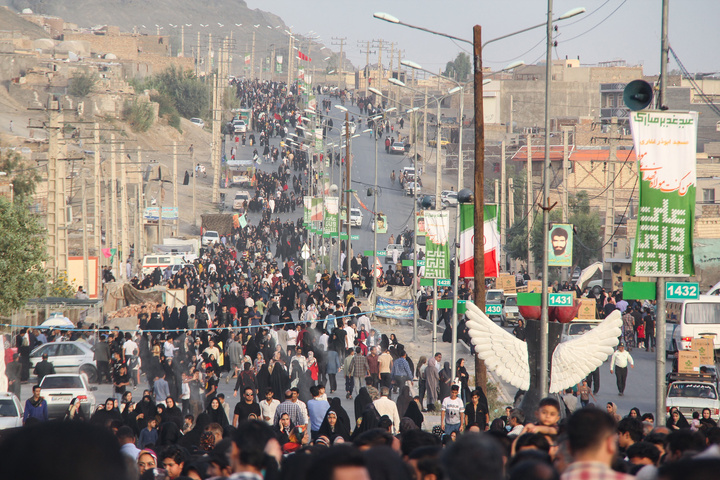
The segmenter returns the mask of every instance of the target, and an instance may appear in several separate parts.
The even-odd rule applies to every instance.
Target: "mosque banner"
[[[429,278],[444,279],[450,277],[450,260],[448,238],[449,240],[449,215],[448,211],[435,211],[425,210],[426,236],[426,251],[424,277]]]
[[[694,275],[693,237],[696,195],[696,149],[698,112],[638,111],[632,113],[630,121],[640,177],[638,219],[631,275],[645,277],[685,277]]]

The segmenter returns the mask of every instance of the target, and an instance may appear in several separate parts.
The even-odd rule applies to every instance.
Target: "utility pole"
[[[199,75],[199,71],[201,58],[200,51],[200,43],[201,35],[200,37],[200,32],[198,29],[197,36],[197,43],[195,49],[195,73],[196,79]]]
[[[177,142],[173,140],[173,205],[175,209],[178,213],[178,217],[175,221],[174,231],[174,235],[177,237],[179,234],[179,221],[180,223],[179,215],[178,192],[177,186],[178,184],[177,154]]]
[[[569,144],[569,127],[562,127],[563,141],[563,173],[562,178],[563,178],[562,201],[562,221],[566,224],[568,223],[569,211],[568,176]],[[563,281],[568,281],[571,276],[569,273],[571,268],[563,267],[562,270]]]
[[[83,274],[84,278],[83,285],[85,291],[89,293],[90,270],[89,265],[89,251],[87,227],[88,223],[86,191],[86,179],[81,176],[81,203],[82,223],[82,239],[83,261]]]
[[[527,273],[533,278],[535,270],[533,254],[531,248],[531,238],[532,228],[534,221],[534,208],[533,185],[532,152],[532,134],[527,134],[527,159],[526,182],[526,203],[527,233]]]
[[[666,413],[665,396],[666,392],[666,379],[665,374],[666,366],[665,346],[666,326],[666,281],[665,277],[658,277],[657,281],[656,330],[656,418],[662,418]],[[657,108],[661,110],[667,108],[666,88],[667,82],[667,68],[669,48],[668,37],[669,0],[662,0],[661,52],[659,88],[657,103]]]
[[[392,77],[393,70],[394,50],[394,44],[392,41],[390,44],[389,67],[388,73],[389,78]],[[389,102],[389,106],[392,106],[393,89],[389,88],[388,92]],[[399,95],[400,97],[399,91],[397,96],[399,101]],[[398,89],[399,90],[399,86]]]
[[[349,126],[349,113],[346,108],[345,117],[346,126],[345,130],[346,136],[346,157],[345,161],[346,171],[346,230],[347,236],[346,251],[347,273],[349,279],[351,272],[351,260],[352,254],[350,246],[351,244],[351,226],[350,222],[351,198],[351,166],[352,162],[351,151],[351,136]]]
[[[117,249],[115,255],[111,257],[112,259],[112,266],[115,273],[118,274],[117,267],[117,259],[120,254],[120,250],[118,247],[118,226],[117,203],[117,165],[115,135],[111,133],[111,176],[111,185],[110,190],[111,206],[110,210],[111,222],[111,248]]]
[[[498,203],[497,201],[500,217],[500,227],[501,251],[500,260],[503,271],[506,271],[507,262],[506,241],[506,223],[507,213],[506,209],[508,193],[506,189],[507,182],[506,173],[506,143],[504,139],[501,143],[501,164],[500,195]],[[462,129],[462,120],[459,127]]]
[[[135,250],[137,252],[136,259],[141,260],[145,252],[144,246],[145,242],[144,213],[144,192],[145,188],[142,173],[139,175],[138,196],[138,215],[139,219],[138,228],[138,243]],[[141,147],[137,146],[137,158],[138,164],[142,166],[142,154]]]
[[[428,88],[426,85],[425,90],[424,98],[423,121],[423,144],[422,169],[424,172],[426,166],[427,158],[427,128],[427,117],[428,95]],[[436,142],[436,147],[439,140],[439,138]],[[417,168],[417,161],[414,166]]]
[[[332,45],[340,45],[339,54],[340,58],[338,68],[337,66],[337,71],[339,75],[342,82],[342,87],[344,90],[347,86],[347,84],[344,73],[344,46],[347,39],[346,37],[332,37],[333,42]]]
[[[184,30],[185,26],[183,23],[181,26],[181,47],[179,56],[184,58],[185,44],[185,34]]]
[[[605,165],[606,176],[605,177],[605,183],[608,189],[606,197],[605,214],[605,220],[603,258],[606,267],[605,278],[610,278],[610,288],[612,288],[612,272],[609,268],[608,260],[613,257],[614,251],[612,239],[614,232],[615,198],[615,168],[617,160],[617,136],[618,126],[616,117],[612,117],[609,132],[609,153],[608,160]]]
[[[102,246],[101,217],[101,186],[103,177],[101,167],[100,142],[100,137],[99,124],[94,122],[94,183],[94,235],[95,253],[98,259],[95,272],[97,279],[97,291],[96,289],[97,298],[101,298],[101,289],[102,281],[100,263],[102,256],[101,250]]]
[[[120,204],[121,212],[120,216],[121,224],[121,229],[120,227],[122,249],[118,249],[117,257],[119,258],[120,269],[119,274],[120,278],[130,279],[126,277],[126,269],[124,268],[124,260],[130,255],[129,240],[128,234],[129,232],[129,226],[128,203],[129,198],[127,194],[127,179],[126,162],[122,162],[120,162],[121,170],[120,187],[121,185],[120,196]],[[124,151],[124,144],[121,150]]]
[[[212,199],[213,203],[219,203],[220,161],[220,125],[218,103],[218,98],[219,94],[218,89],[218,81],[217,74],[213,74],[213,96],[212,107],[213,111],[212,120],[212,146],[211,150],[213,171],[213,182]]]
[[[48,218],[47,222],[48,228],[48,269],[54,277],[63,271],[67,271],[68,252],[67,247],[67,229],[65,193],[65,169],[63,161],[60,157],[60,142],[62,115],[59,109],[49,111],[50,119],[48,137]]]
[[[378,42],[378,47],[377,51],[378,57],[378,84],[376,88],[382,92],[383,75],[382,56],[383,45],[383,41],[381,38]]]
[[[294,38],[292,34],[292,29],[290,28],[288,55],[288,63],[287,82],[288,88],[293,82],[294,58],[294,54],[293,49]]]
[[[366,53],[366,62],[364,70],[363,68],[363,72],[365,79],[365,84],[364,88],[365,92],[365,98],[369,97],[368,96],[369,79],[371,78],[371,71],[369,63],[370,59],[370,54],[375,52],[370,50],[370,41],[363,42],[358,42],[361,49],[363,43],[365,47],[365,51],[361,50],[360,53]]]
[[[252,41],[251,60],[251,78],[255,80],[255,49],[256,33],[257,32],[253,31]],[[262,73],[262,65],[261,67],[261,75]]]
[[[206,74],[209,75],[212,73],[212,60],[213,56],[212,45],[212,33],[208,33],[208,53],[206,65]]]

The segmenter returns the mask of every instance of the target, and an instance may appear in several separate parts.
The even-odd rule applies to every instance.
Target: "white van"
[[[669,330],[672,323],[672,343],[668,349],[671,353],[674,350],[689,350],[693,338],[704,337],[713,338],[715,350],[720,349],[720,296],[700,295],[698,299],[678,301],[668,300],[666,320]]]
[[[163,270],[167,267],[173,265],[181,265],[186,263],[182,257],[171,255],[160,255],[155,254],[143,256],[142,271],[143,275],[149,275],[157,268]]]

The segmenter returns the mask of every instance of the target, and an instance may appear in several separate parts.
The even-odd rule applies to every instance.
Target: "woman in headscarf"
[[[440,390],[439,395],[439,401],[442,402],[445,398],[449,397],[452,385],[453,380],[452,371],[450,366],[450,362],[444,362],[443,368],[439,374],[439,386]]]
[[[469,384],[469,374],[465,366],[465,359],[460,357],[457,361],[456,366],[455,377],[459,379],[461,386],[460,390],[463,403],[469,402],[471,397],[470,393]]]
[[[428,365],[425,371],[427,402],[427,411],[435,411],[435,404],[438,400],[439,382],[439,373],[437,369],[437,360],[433,357],[428,358]]]
[[[229,423],[226,414],[217,397],[213,397],[208,406],[206,412],[210,419],[210,423],[218,423],[224,428],[229,425]]]
[[[630,411],[627,417],[628,418],[632,418],[638,420],[642,419],[641,418],[641,414],[640,411],[637,407],[633,407]]]
[[[63,419],[65,421],[86,421],[85,417],[81,407],[81,403],[77,397],[76,397],[71,400],[65,415]]]
[[[338,418],[343,424],[347,426],[349,432],[353,425],[350,421],[350,419],[345,409],[342,406],[340,397],[335,397],[329,400],[330,408],[328,409],[336,412]]]
[[[321,436],[326,436],[332,443],[336,437],[342,437],[344,441],[349,441],[350,437],[350,428],[338,415],[332,408],[326,412],[326,413],[318,433]]]
[[[316,384],[315,383],[312,378],[312,374],[310,370],[306,370],[300,374],[298,386],[299,392],[299,400],[307,404],[307,402],[313,398],[310,392],[310,387]]]
[[[676,430],[685,429],[689,429],[690,425],[684,416],[679,410],[678,408],[674,407],[670,409],[670,414],[667,419],[666,423],[666,427],[672,431]]]
[[[414,401],[410,394],[410,390],[409,386],[405,385],[401,387],[400,393],[396,400],[396,404],[398,413],[401,418],[405,416],[405,413],[410,403]]]
[[[608,402],[606,406],[606,410],[615,420],[617,422],[621,420],[621,416],[617,413],[617,408],[616,404],[612,402]]]
[[[256,375],[260,372],[262,366],[266,363],[262,352],[257,352],[256,357],[256,359],[254,363],[254,371]]]
[[[179,445],[184,447],[189,450],[195,449],[199,446],[202,433],[205,431],[205,427],[211,422],[210,417],[207,413],[203,412],[198,415],[194,427],[181,438],[178,442]]]
[[[180,429],[174,422],[165,422],[160,425],[159,432],[159,445],[163,446],[174,445],[179,441],[182,436]]]
[[[171,422],[175,424],[178,428],[182,428],[183,423],[184,421],[181,409],[177,405],[172,397],[170,396],[166,398],[166,407],[162,415],[162,423]]]
[[[711,418],[711,410],[708,408],[704,408],[702,411],[700,421],[700,429],[705,432],[709,432],[709,429],[717,427],[717,422]]]
[[[421,411],[421,405],[419,397],[415,397],[414,401],[411,401],[405,411],[404,415],[401,415],[401,417],[408,418],[412,420],[420,430],[424,421],[424,417]]]
[[[285,392],[290,386],[290,381],[287,369],[281,361],[277,359],[272,359],[270,369],[272,370],[270,374],[270,385],[280,398],[283,398]]]
[[[362,417],[362,415],[366,408],[368,404],[372,403],[372,399],[366,387],[362,387],[359,392],[356,396],[354,400],[354,410],[355,424],[358,419]]]
[[[390,344],[390,342],[387,336],[388,335],[382,334],[380,343],[381,349],[381,351],[384,351],[389,350]]]
[[[259,394],[264,394],[264,393],[270,385],[270,373],[268,369],[268,364],[263,362],[258,371],[256,375],[256,382]],[[279,396],[279,393],[275,394]]]

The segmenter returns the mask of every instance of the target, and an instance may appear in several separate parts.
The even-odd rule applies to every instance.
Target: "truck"
[[[229,187],[237,186],[254,187],[256,182],[255,171],[256,171],[254,162],[251,160],[230,160],[225,163],[223,175],[225,179],[224,186]]]
[[[207,231],[215,231],[221,236],[229,235],[232,234],[234,223],[234,217],[238,214],[203,214],[201,217],[201,230],[203,233]]]

